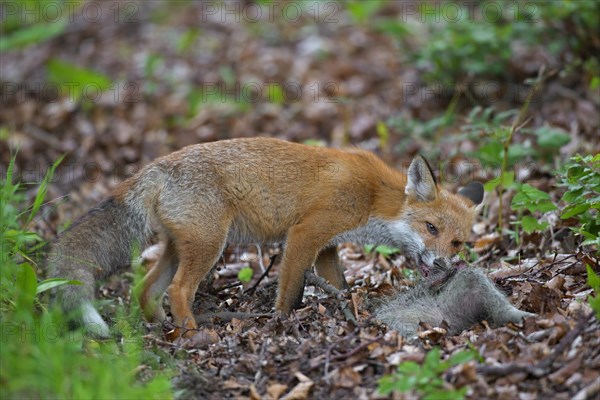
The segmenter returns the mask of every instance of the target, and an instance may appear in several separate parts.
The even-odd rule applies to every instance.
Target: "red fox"
[[[98,337],[110,337],[109,328],[92,305],[95,281],[129,264],[133,242],[145,246],[156,231],[166,244],[158,263],[145,276],[138,294],[142,310],[147,318],[162,321],[166,318],[161,299],[168,287],[173,322],[190,337],[197,326],[190,308],[199,283],[219,258],[227,243],[286,242],[280,269],[276,309],[288,313],[301,304],[304,285],[304,272],[314,265],[317,273],[340,289],[346,285],[336,248],[340,243],[381,244],[399,247],[413,263],[427,271],[437,256],[455,256],[469,236],[478,205],[483,199],[483,186],[473,181],[454,195],[439,187],[427,162],[420,156],[415,157],[406,174],[394,170],[370,152],[314,147],[271,138],[246,138],[220,141],[189,146],[156,160],[116,187],[110,196],[64,231],[51,246],[48,264],[49,276],[80,280],[84,285],[65,285],[58,288],[57,296],[66,312],[78,311],[78,317],[83,324],[94,327]]]

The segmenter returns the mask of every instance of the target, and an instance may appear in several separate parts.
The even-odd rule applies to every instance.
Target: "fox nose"
[[[420,255],[421,263],[422,263],[429,267],[433,267],[436,256],[433,252],[429,251],[426,251],[421,254]]]

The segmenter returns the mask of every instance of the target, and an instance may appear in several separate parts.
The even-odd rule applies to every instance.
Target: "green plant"
[[[596,318],[600,321],[600,276],[597,275],[589,265],[586,265],[587,275],[587,282],[589,286],[593,289],[595,295],[594,297],[591,293],[588,297],[588,301],[590,305],[595,312]]]
[[[566,205],[561,211],[561,219],[576,218],[580,225],[571,229],[583,238],[582,245],[593,245],[600,250],[600,154],[594,155],[575,155],[570,160],[558,173],[559,185],[568,188],[561,199]]]
[[[360,1],[354,0],[343,3],[346,9],[354,23],[361,24],[365,24],[385,3],[381,0]]]
[[[67,8],[62,1],[55,2],[49,8],[46,1],[40,0],[15,0],[17,1],[6,2],[6,8],[3,6],[2,24],[0,28],[0,52],[25,48],[31,45],[43,42],[61,34],[65,31],[69,18],[69,14],[64,12]],[[83,2],[79,1],[71,1],[69,5],[69,9],[73,10]]]
[[[56,59],[52,59],[47,63],[48,81],[60,85],[63,93],[67,93],[75,101],[84,100],[86,105],[90,101],[94,101],[106,90],[111,86],[111,79],[100,73],[87,69],[78,67],[72,64]]]
[[[535,154],[526,147],[512,143],[515,134],[521,130],[528,121],[525,116],[534,95],[540,91],[544,76],[540,75],[537,79],[530,81],[533,85],[511,126],[500,126],[492,128],[488,135],[491,139],[479,148],[475,154],[484,165],[489,164],[500,167],[499,175],[484,185],[486,191],[496,190],[499,205],[498,222],[498,230],[503,231],[503,195],[506,190],[515,188],[519,191],[523,190],[521,204],[515,206],[527,208],[523,202],[530,196],[536,196],[529,199],[528,206],[540,202],[542,199],[539,194],[534,194],[530,186],[523,186],[515,181],[515,171],[508,170],[520,159],[527,155]],[[528,229],[540,229],[544,224],[534,225],[531,218],[527,218],[525,224]],[[536,209],[532,211],[543,211]]]
[[[551,200],[550,195],[527,184],[516,184],[517,192],[513,198],[511,204],[511,209],[520,212],[519,223],[526,233],[531,233],[535,231],[543,231],[549,227],[549,223],[545,221],[541,222],[536,218],[531,215],[523,215],[523,212],[526,210],[533,214],[536,212],[544,213],[555,210],[557,207]]]
[[[463,399],[468,389],[467,387],[463,387],[456,389],[450,388],[446,388],[443,376],[450,368],[478,358],[478,353],[474,350],[462,350],[455,353],[446,360],[441,360],[441,352],[439,348],[435,347],[428,352],[422,365],[412,361],[407,361],[400,364],[395,373],[382,377],[378,383],[378,389],[379,393],[386,395],[394,391],[401,392],[406,392],[415,391],[422,399]]]
[[[40,210],[47,192],[48,185],[58,165],[62,162],[62,157],[52,165],[39,185],[37,193],[32,204],[22,210],[19,206],[25,199],[21,184],[13,182],[15,156],[9,162],[5,177],[0,184],[0,224],[0,236],[2,260],[2,267],[0,271],[0,312],[6,312],[18,308],[30,309],[34,302],[41,305],[38,301],[37,295],[59,285],[73,282],[62,279],[48,279],[38,284],[35,278],[35,256],[44,245],[43,239],[34,232],[27,229]]]
[[[246,283],[250,282],[253,276],[253,269],[249,267],[246,267],[241,269],[238,273],[238,278],[241,282]]]
[[[426,24],[400,24],[394,21],[373,18],[373,13],[363,13],[373,27],[399,40],[404,48],[414,48],[413,52],[408,52],[409,59],[422,70],[425,82],[429,84],[440,84],[453,89],[458,83],[472,81],[477,78],[510,78],[512,45],[516,43],[532,48],[540,43],[549,43],[547,49],[558,57],[569,54],[583,60],[580,64],[597,61],[599,37],[595,28],[599,17],[599,10],[595,1],[587,0],[569,0],[561,2],[541,1],[517,2],[502,6],[493,1],[482,1],[470,8],[466,3],[447,6],[443,2],[435,5],[425,2],[419,2],[419,13],[415,18]],[[594,83],[595,73],[589,79]]]
[[[0,200],[2,257],[0,261],[0,376],[1,398],[172,398],[170,381],[166,375],[154,373],[153,366],[158,367],[153,354],[144,350],[141,336],[137,330],[139,317],[134,313],[125,314],[122,310],[117,325],[122,335],[119,348],[114,342],[100,343],[87,340],[85,329],[71,330],[67,321],[59,310],[47,308],[42,294],[58,285],[76,283],[62,279],[51,279],[39,282],[36,272],[36,254],[45,243],[30,227],[43,202],[54,170],[61,160],[56,162],[39,185],[37,195],[31,205],[25,205],[24,183],[15,182],[13,157],[0,184]]]
[[[513,39],[515,28],[511,25],[504,26],[462,18],[455,22],[442,23],[438,17],[437,22],[428,24],[429,38],[413,55],[413,59],[417,66],[424,71],[424,78],[426,82],[431,84],[435,83],[451,87],[467,78],[486,76],[497,77],[506,73],[506,65],[510,57],[510,43]]]
[[[400,252],[400,249],[397,248],[384,245],[377,245],[379,246],[371,245],[365,245],[364,248],[364,252],[368,254],[375,253],[381,254],[385,257],[387,257],[391,256]]]

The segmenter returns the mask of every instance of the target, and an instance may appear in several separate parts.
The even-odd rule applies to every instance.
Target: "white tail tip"
[[[91,303],[87,302],[81,306],[81,311],[83,327],[85,334],[89,336],[94,338],[105,339],[111,337],[110,329],[106,323]]]

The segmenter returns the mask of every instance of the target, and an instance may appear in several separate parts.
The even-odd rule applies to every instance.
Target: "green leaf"
[[[500,185],[500,180],[499,178],[495,178],[491,180],[490,180],[484,184],[484,190],[487,192],[491,192],[497,187]]]
[[[521,219],[521,223],[523,230],[527,233],[531,233],[535,231],[542,231],[546,230],[549,226],[549,222],[540,222],[535,218],[531,216],[523,216]]]
[[[369,17],[375,13],[381,8],[382,4],[382,0],[372,0],[368,1],[352,1],[345,3],[346,8],[354,22],[361,24],[366,22]]]
[[[553,128],[546,126],[537,129],[532,132],[537,136],[537,144],[541,147],[547,149],[558,149],[565,145],[569,143],[571,139],[570,135],[563,130],[557,128]]]
[[[462,350],[460,351],[455,353],[450,356],[449,361],[450,365],[455,366],[472,360],[476,359],[478,354],[474,351],[470,350]]]
[[[520,161],[527,156],[531,155],[535,152],[531,148],[524,146],[520,144],[514,144],[509,146],[508,151],[508,167],[512,166],[516,163]]]
[[[531,212],[539,211],[542,212],[548,212],[558,208],[550,200],[550,195],[527,184],[520,185],[519,191],[513,198],[511,204],[511,209],[516,210],[528,209]]]
[[[584,188],[578,185],[570,185],[569,189],[563,196],[561,200],[565,202],[572,203],[576,202],[581,200],[584,190]]]
[[[588,264],[586,264],[587,276],[587,282],[589,286],[593,289],[596,296],[588,295],[588,301],[590,305],[595,312],[596,318],[600,321],[600,276],[598,276]]]
[[[389,130],[385,123],[382,121],[378,121],[376,126],[377,134],[379,138],[381,147],[384,148],[387,146],[389,139],[390,135]]]
[[[40,23],[27,27],[22,28],[10,34],[6,35],[4,34],[0,35],[0,52],[23,48],[38,43],[48,40],[63,33],[67,24],[67,19],[63,19],[58,21],[50,23]]]
[[[504,171],[500,176],[489,181],[484,184],[484,190],[490,192],[494,190],[497,187],[501,185],[505,188],[509,188],[513,186],[514,182],[514,175],[515,177],[514,171]]]
[[[404,37],[411,32],[408,26],[408,24],[402,23],[398,20],[393,18],[383,18],[375,22],[375,27],[378,31],[389,34],[398,38]]]
[[[96,96],[97,92],[107,90],[111,84],[111,80],[106,76],[88,69],[80,68],[72,64],[56,59],[52,59],[47,63],[48,75],[48,81],[56,83],[65,88],[65,92],[72,96],[74,101],[79,100],[84,93],[90,99]]]
[[[587,283],[596,293],[600,292],[600,276],[598,276],[590,266],[586,264],[587,278]]]
[[[503,160],[504,148],[502,144],[498,142],[491,142],[486,144],[479,148],[479,151],[475,153],[478,159],[486,166],[493,166],[500,167]]]
[[[468,389],[467,387],[461,387],[463,388],[452,390],[442,390],[444,389],[437,390],[433,390],[427,393],[423,398],[423,400],[460,400],[464,399]]]
[[[600,296],[593,297],[592,295],[588,296],[588,301],[590,305],[595,312],[595,315],[598,320],[600,320]]]
[[[400,249],[397,248],[384,245],[380,245],[376,247],[375,246],[375,251],[380,254],[387,257],[400,252]]]
[[[36,293],[39,294],[45,291],[52,289],[52,288],[66,284],[77,285],[82,285],[82,282],[77,280],[71,280],[60,278],[52,278],[46,280],[42,282],[37,285]]]
[[[48,185],[54,174],[57,167],[62,161],[64,159],[64,155],[56,160],[47,172],[39,186],[36,196],[27,220],[28,224],[38,212],[45,198],[47,193]]]
[[[587,211],[590,207],[590,206],[591,205],[583,203],[585,204],[573,204],[568,206],[564,208],[561,215],[561,219],[567,219],[583,213]]]
[[[278,104],[283,104],[285,100],[283,89],[281,85],[277,83],[276,83],[267,84],[268,101],[271,103]]]
[[[420,372],[421,368],[420,365],[413,361],[407,361],[402,363],[397,367],[398,372],[407,373],[416,373]]]
[[[438,347],[433,347],[427,354],[425,358],[424,365],[427,369],[433,370],[439,364],[440,364],[441,355],[441,351]]]
[[[16,287],[18,291],[17,309],[25,311],[30,311],[36,295],[37,283],[36,275],[31,265],[24,263],[20,267],[17,273],[16,280]]]
[[[381,378],[378,382],[378,392],[384,395],[386,395],[390,393],[395,390],[396,384],[396,380],[394,375],[386,375]]]
[[[238,273],[238,279],[242,282],[246,283],[250,282],[253,276],[253,269],[249,267],[245,267],[247,268],[242,268]]]

